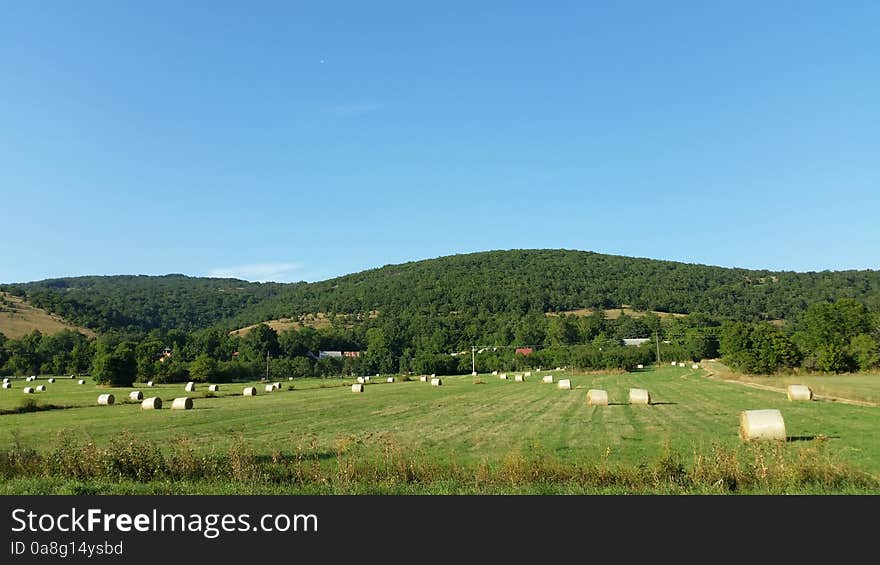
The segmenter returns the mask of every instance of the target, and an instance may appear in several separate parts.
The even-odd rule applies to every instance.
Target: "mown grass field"
[[[351,461],[384,460],[390,451],[413,454],[420,460],[475,468],[510,461],[511,457],[545,456],[562,465],[588,462],[639,468],[671,452],[681,455],[684,466],[715,450],[742,451],[737,419],[741,410],[778,408],[784,416],[789,441],[779,447],[785,456],[796,457],[819,447],[834,465],[846,465],[875,480],[880,476],[880,408],[822,401],[789,402],[784,394],[706,378],[702,370],[663,367],[622,375],[561,375],[572,380],[573,390],[559,390],[555,384],[544,384],[536,374],[522,383],[480,374],[481,385],[471,376],[443,377],[443,385],[435,388],[424,382],[373,382],[361,395],[350,392],[351,379],[282,381],[282,390],[266,394],[260,384],[258,397],[240,396],[245,383],[224,384],[215,398],[204,398],[208,385],[200,384],[196,393],[185,394],[182,384],[138,388],[148,396],[159,395],[166,404],[161,411],[142,411],[138,403],[124,403],[130,389],[113,389],[118,405],[96,406],[96,398],[107,389],[62,378],[34,398],[41,402],[75,408],[0,415],[0,450],[10,450],[17,442],[40,453],[58,449],[58,433],[67,441],[107,446],[123,434],[169,449],[183,441],[195,453],[218,454],[242,446],[265,459],[291,457],[304,452],[323,465],[337,464],[341,453]],[[22,381],[16,381],[14,389],[0,391],[0,409],[12,409],[22,401]],[[649,406],[628,405],[629,387],[648,388],[653,404]],[[601,388],[608,390],[610,406],[587,406],[586,389]],[[172,398],[189,395],[195,399],[195,409],[188,411],[169,410]],[[870,385],[880,390],[880,379],[873,379]]]
[[[826,396],[880,404],[880,375],[870,374],[849,374],[833,375],[823,374],[787,375],[750,375],[732,372],[723,365],[716,362],[707,362],[703,364],[720,378],[733,380],[784,389],[790,384],[802,384],[810,387],[816,395]]]

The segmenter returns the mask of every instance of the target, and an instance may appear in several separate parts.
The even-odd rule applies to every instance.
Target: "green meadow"
[[[829,401],[790,402],[783,393],[707,378],[701,369],[662,367],[624,374],[572,374],[556,371],[553,378],[570,378],[572,391],[541,382],[542,372],[517,382],[491,375],[442,377],[442,387],[415,380],[386,383],[384,376],[366,384],[363,394],[350,391],[354,379],[305,379],[281,382],[281,389],[267,394],[264,383],[221,383],[219,392],[209,394],[207,384],[199,383],[194,393],[185,393],[183,384],[111,389],[62,377],[54,383],[14,381],[14,388],[0,391],[0,451],[4,452],[5,492],[65,492],[72,482],[89,492],[334,492],[442,493],[449,492],[659,492],[880,492],[880,408]],[[745,444],[737,435],[741,410],[779,408],[784,418],[788,442]],[[148,412],[127,397],[133,389],[163,399],[163,409]],[[861,399],[878,397],[880,377],[862,379],[852,391]],[[588,406],[585,393],[591,388],[607,390],[608,406]],[[629,388],[648,389],[652,405],[629,405]],[[195,399],[193,410],[170,410],[172,399],[185,396]],[[160,471],[138,469],[138,449],[148,454]],[[113,406],[97,406],[97,396],[110,391],[117,397]],[[48,391],[25,396],[21,387],[45,383]],[[244,386],[258,386],[258,396],[242,397]],[[37,405],[18,413],[26,397]],[[119,464],[120,452],[136,460]],[[180,470],[182,456],[189,461],[186,472]]]

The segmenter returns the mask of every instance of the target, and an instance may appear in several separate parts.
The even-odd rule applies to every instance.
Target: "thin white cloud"
[[[208,269],[207,277],[226,278],[235,278],[257,282],[291,282],[292,271],[301,270],[302,264],[281,262],[279,263],[265,263]]]
[[[381,110],[383,106],[377,103],[352,103],[350,104],[343,104],[329,107],[326,111],[338,116],[348,116],[361,115],[375,112]]]

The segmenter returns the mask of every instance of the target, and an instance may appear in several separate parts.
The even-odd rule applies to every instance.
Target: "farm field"
[[[880,476],[880,408],[823,401],[789,402],[784,394],[706,378],[703,370],[662,367],[626,374],[555,374],[572,380],[572,390],[559,390],[556,384],[544,384],[537,373],[522,383],[482,374],[477,385],[471,376],[444,377],[440,388],[418,381],[385,383],[383,378],[366,385],[362,395],[350,392],[354,379],[307,379],[282,382],[282,390],[266,394],[260,384],[258,397],[240,396],[245,383],[223,384],[214,398],[206,398],[207,384],[199,384],[195,393],[185,394],[183,384],[137,387],[148,396],[160,395],[165,405],[160,411],[142,411],[138,403],[125,403],[130,389],[107,389],[61,377],[35,400],[74,408],[0,415],[0,452],[25,447],[43,455],[58,450],[59,444],[111,446],[122,436],[154,444],[161,450],[175,450],[184,442],[190,452],[212,456],[243,448],[258,458],[280,460],[304,455],[325,467],[341,466],[341,456],[351,465],[374,461],[373,470],[408,458],[439,467],[459,467],[470,470],[505,468],[513,463],[547,458],[560,468],[594,465],[638,470],[674,455],[686,469],[707,454],[722,452],[743,458],[753,466],[756,453],[747,449],[737,435],[740,410],[775,408],[782,412],[789,440],[764,454],[769,457],[829,460],[831,466],[850,468],[873,489]],[[16,381],[13,389],[0,391],[0,409],[12,410],[22,402],[24,381]],[[645,388],[651,392],[651,406],[628,405],[628,388]],[[608,390],[609,406],[587,406],[585,393],[590,387]],[[196,401],[193,411],[168,410],[172,398],[189,395]],[[97,395],[109,390],[116,395],[117,405],[97,406]],[[21,476],[6,489],[30,488]],[[880,381],[872,380],[870,385],[880,389]]]
[[[810,387],[816,395],[832,397],[870,403],[880,405],[880,374],[852,374],[830,375],[815,374],[795,375],[775,375],[765,376],[736,373],[720,363],[709,361],[702,364],[720,378],[772,387],[783,390],[790,384],[801,384]]]

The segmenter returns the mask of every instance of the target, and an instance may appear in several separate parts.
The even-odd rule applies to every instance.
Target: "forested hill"
[[[61,316],[68,321],[99,331],[114,329],[133,331],[158,329],[178,329],[188,331],[205,328],[229,319],[275,295],[283,285],[275,283],[260,284],[234,279],[198,278],[175,274],[162,276],[96,276],[50,279],[23,284],[1,285],[1,289],[25,298],[33,305]]]
[[[317,283],[284,288],[276,295],[242,313],[237,321],[250,323],[305,312],[328,312],[349,313],[376,310],[381,312],[478,313],[498,313],[556,312],[584,308],[612,308],[627,304],[636,309],[683,313],[703,312],[717,317],[750,320],[789,318],[815,302],[851,297],[872,306],[880,306],[880,271],[853,271],[801,273],[746,270],[564,250],[512,250],[474,253],[387,266]]]
[[[193,278],[181,275],[81,277],[56,279],[0,287],[70,321],[102,332],[111,328],[132,330],[171,329],[191,330],[219,325],[231,328],[304,313],[357,313],[377,311],[384,315],[439,314],[477,315],[499,313],[514,315],[532,312],[555,312],[585,308],[614,308],[625,304],[635,309],[685,313],[703,312],[718,318],[749,320],[792,318],[812,303],[851,297],[875,309],[880,307],[880,271],[849,271],[800,273],[745,270],[564,250],[512,250],[465,254],[387,266],[316,283],[251,283],[234,279]]]

